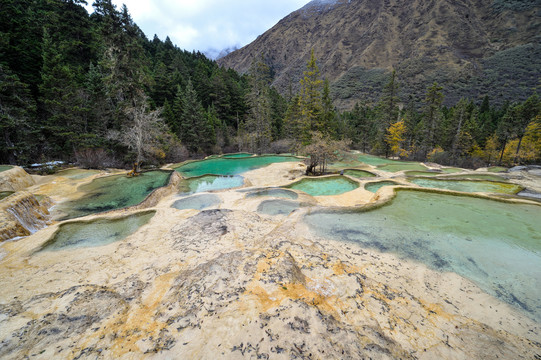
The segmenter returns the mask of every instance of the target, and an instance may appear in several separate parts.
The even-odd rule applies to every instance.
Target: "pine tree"
[[[78,95],[74,72],[64,60],[64,56],[58,48],[57,43],[53,42],[47,29],[45,29],[43,43],[43,54],[42,83],[40,87],[41,99],[45,111],[43,115],[44,119],[43,135],[48,141],[44,143],[45,151],[57,158],[65,158],[76,149],[79,135],[84,132],[83,128],[86,109],[82,106],[81,99]]]
[[[516,116],[512,118],[514,120],[512,124],[513,131],[518,140],[515,156],[515,161],[517,161],[519,155],[522,142],[529,124],[535,120],[537,116],[541,114],[541,103],[539,98],[536,93],[527,99],[523,104],[519,105],[518,110]]]
[[[334,138],[339,138],[338,127],[335,109],[330,95],[330,90],[329,81],[325,79],[322,94],[322,107],[321,122],[322,124],[320,130],[322,132],[326,135],[329,135]]]
[[[250,107],[249,115],[246,122],[246,129],[250,135],[252,146],[250,151],[260,154],[269,149],[272,134],[271,131],[271,125],[272,121],[271,116],[270,80],[270,69],[261,59],[252,63],[250,70],[250,91],[247,95],[248,103]]]
[[[398,121],[399,111],[398,82],[396,78],[396,72],[394,69],[390,75],[389,82],[384,86],[383,93],[378,105],[379,113],[379,130],[378,128],[379,136],[378,141],[383,144],[385,155],[388,156],[389,148],[388,143],[384,140],[387,130],[391,124]]]
[[[431,150],[437,145],[437,133],[439,124],[442,117],[441,108],[443,101],[443,94],[440,90],[444,89],[435,82],[428,89],[426,94],[423,114],[424,134],[424,152],[425,158],[428,153]]]
[[[191,153],[205,152],[209,152],[212,146],[215,142],[215,136],[213,127],[209,122],[209,118],[201,105],[191,81],[188,81],[188,83],[184,93],[182,104],[182,113],[180,119],[180,138],[182,142],[188,149]]]
[[[310,59],[307,64],[307,68],[304,72],[304,76],[300,81],[301,90],[299,94],[300,120],[301,129],[300,140],[303,145],[310,144],[312,132],[319,132],[324,133],[326,130],[325,124],[322,118],[322,95],[321,93],[323,82],[320,78],[319,68],[316,63],[313,49],[312,48]]]
[[[38,141],[36,132],[37,126],[33,121],[35,114],[36,106],[34,101],[27,86],[20,81],[17,75],[13,74],[7,66],[0,64],[0,132],[3,136],[0,140],[0,163],[19,164],[26,164],[31,160],[29,156],[33,153],[33,146]]]

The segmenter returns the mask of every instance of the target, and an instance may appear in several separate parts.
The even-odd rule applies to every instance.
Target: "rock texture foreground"
[[[126,239],[106,246],[53,252],[39,251],[40,247],[57,229],[54,225],[22,240],[3,244],[4,256],[0,263],[0,359],[144,358],[214,358],[399,359],[533,359],[541,356],[541,338],[539,325],[457,275],[433,271],[419,264],[398,259],[392,255],[368,251],[352,244],[322,239],[311,233],[300,220],[304,210],[277,217],[259,215],[251,210],[260,200],[247,201],[242,193],[231,191],[217,193],[222,199],[221,208],[203,211],[174,209],[169,206],[178,198],[171,196],[154,206],[157,212],[150,222]],[[246,177],[256,184],[262,170]],[[294,165],[280,164],[283,169]]]

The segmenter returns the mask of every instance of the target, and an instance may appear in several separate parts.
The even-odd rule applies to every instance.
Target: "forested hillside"
[[[155,161],[176,161],[184,156],[179,140],[194,154],[212,153],[216,145],[228,147],[229,132],[233,133],[246,112],[245,93],[248,78],[239,76],[235,71],[222,69],[200,53],[184,51],[173,44],[169,38],[148,40],[131,18],[127,8],[118,9],[108,0],[96,0],[91,16],[81,5],[84,0],[4,0],[0,6],[0,98],[2,110],[0,162],[24,164],[46,160],[84,160],[89,157],[97,161],[119,166],[131,159],[134,150],[131,141],[124,136],[133,125],[137,112],[145,106],[145,114],[158,110],[169,131],[161,131],[154,151],[147,151]]]
[[[415,96],[404,89],[404,84],[396,72],[381,73],[379,82],[371,87],[371,100],[357,102],[351,111],[340,112],[333,104],[332,87],[320,73],[316,51],[312,50],[295,87],[284,99],[271,85],[276,74],[267,57],[255,53],[245,76],[219,66],[200,53],[183,51],[167,38],[163,41],[155,37],[149,41],[132,19],[126,6],[118,10],[110,0],[96,0],[91,16],[81,5],[83,0],[3,0],[0,6],[0,112],[1,120],[0,163],[25,165],[52,160],[74,162],[83,167],[130,167],[135,162],[149,166],[217,153],[234,151],[267,152],[293,152],[311,156],[313,169],[322,158],[323,165],[341,149],[348,147],[376,154],[467,167],[476,167],[502,163],[506,165],[541,162],[541,103],[533,88],[528,98],[507,96],[501,105],[485,93],[479,98],[458,98],[453,83],[421,82],[422,96]]]

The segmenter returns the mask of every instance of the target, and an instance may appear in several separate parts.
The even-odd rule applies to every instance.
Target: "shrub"
[[[77,165],[83,168],[90,169],[103,169],[107,167],[111,166],[115,163],[103,148],[87,148],[85,149],[80,149],[74,153],[76,160]]]

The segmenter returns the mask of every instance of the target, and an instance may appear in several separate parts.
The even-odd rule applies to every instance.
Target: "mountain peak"
[[[322,75],[330,81],[335,104],[341,108],[348,108],[358,101],[375,101],[391,70],[395,69],[402,87],[402,95],[422,98],[427,86],[435,81],[443,85],[448,105],[462,97],[475,99],[488,94],[494,103],[501,103],[511,96],[518,100],[527,98],[538,85],[539,71],[541,67],[540,20],[541,6],[539,2],[522,2],[503,0],[452,0],[430,1],[415,0],[405,3],[398,0],[314,0],[289,15],[250,44],[220,59],[220,64],[245,73],[254,58],[263,55],[276,74],[273,84],[285,94],[292,85],[295,90],[313,48]]]

